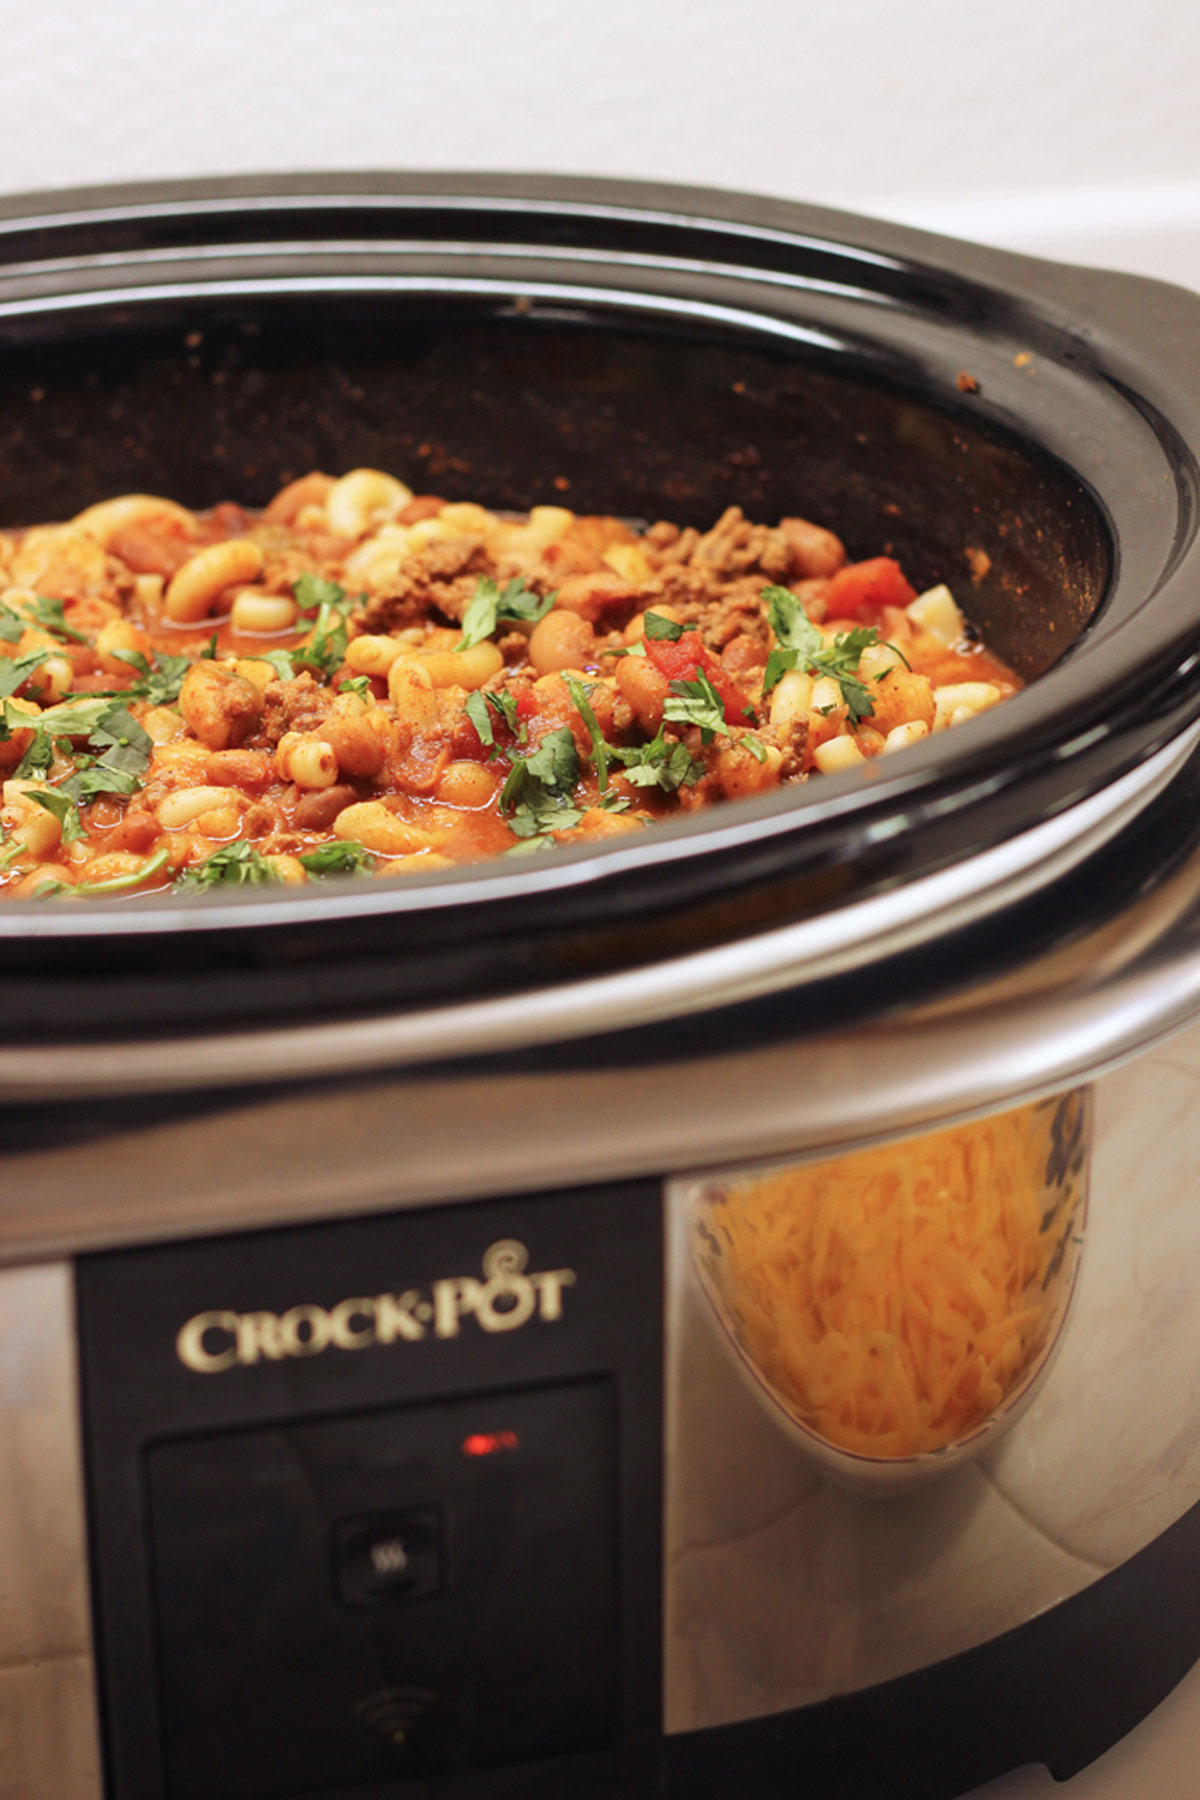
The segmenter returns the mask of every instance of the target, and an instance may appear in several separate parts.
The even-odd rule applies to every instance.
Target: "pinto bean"
[[[103,839],[106,848],[131,852],[136,855],[144,855],[154,843],[161,829],[158,821],[150,812],[130,809],[121,820]]]
[[[596,642],[592,628],[586,619],[572,611],[552,610],[535,626],[529,640],[528,652],[529,660],[540,676],[565,668],[580,669],[596,658]]]
[[[670,682],[644,658],[623,657],[616,668],[616,685],[628,702],[638,723],[647,734],[654,735],[662,721],[664,705],[670,691]]]
[[[348,784],[340,783],[323,789],[311,790],[302,794],[296,803],[294,817],[296,827],[302,830],[323,831],[328,830],[340,813],[359,799],[355,789]]]

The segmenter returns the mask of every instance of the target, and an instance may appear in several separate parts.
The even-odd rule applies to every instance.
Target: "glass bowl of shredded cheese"
[[[1089,1093],[1080,1091],[933,1134],[822,1160],[807,1160],[708,1182],[693,1191],[689,1226],[693,1263],[723,1335],[755,1392],[795,1441],[834,1477],[858,1487],[894,1488],[947,1471],[991,1445],[1032,1403],[1061,1341],[1077,1281],[1085,1224],[1090,1124]]]

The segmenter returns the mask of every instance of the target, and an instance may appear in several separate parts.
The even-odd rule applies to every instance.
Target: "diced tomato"
[[[527,687],[517,690],[514,683],[514,690],[516,694],[516,710],[518,718],[527,720],[537,715],[538,709],[537,700],[532,687]]]
[[[704,671],[724,704],[726,724],[746,724],[746,704],[732,680],[704,645],[696,631],[685,632],[678,640],[644,638],[647,661],[670,681],[695,681],[700,670]]]
[[[455,758],[461,760],[485,761],[491,752],[491,747],[485,747],[472,722],[466,715],[462,714],[457,719],[451,733],[451,748]]]
[[[676,640],[646,637],[643,641],[647,659],[669,680],[696,680],[697,668],[706,667],[710,659],[697,632],[689,631]]]
[[[895,559],[885,556],[846,566],[830,578],[824,594],[827,618],[856,618],[866,607],[906,606],[917,597],[916,591],[907,580]]]

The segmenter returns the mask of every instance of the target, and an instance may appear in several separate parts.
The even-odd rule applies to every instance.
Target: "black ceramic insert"
[[[1200,709],[1192,662],[1200,627],[1195,505],[1200,386],[1193,374],[1200,300],[1156,284],[1082,273],[811,209],[698,191],[573,181],[364,176],[179,184],[8,201],[0,214],[0,525],[63,515],[117,490],[167,491],[199,507],[229,496],[259,501],[306,467],[386,466],[420,489],[516,508],[541,501],[707,524],[731,501],[767,519],[794,510],[831,523],[855,556],[893,549],[920,584],[947,579],[988,639],[1036,683],[963,736],[931,742],[864,779],[838,778],[668,825],[636,841],[408,882],[332,883],[301,892],[0,908],[0,991],[43,1036],[322,1016],[550,981],[710,943],[862,896],[979,851],[1097,790],[1171,739]]]

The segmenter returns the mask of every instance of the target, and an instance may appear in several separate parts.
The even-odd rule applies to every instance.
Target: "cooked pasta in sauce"
[[[835,534],[800,518],[754,525],[733,506],[706,532],[662,522],[648,527],[541,505],[520,518],[412,492],[392,475],[360,468],[337,479],[317,472],[290,484],[260,513],[229,503],[203,514],[156,496],[126,495],[92,506],[70,522],[0,535],[0,888],[17,897],[99,896],[256,883],[298,884],[340,873],[410,874],[639,832],[659,819],[850,769],[968,720],[1016,691],[1020,680],[971,636],[948,588],[917,594],[889,556],[851,564]]]

